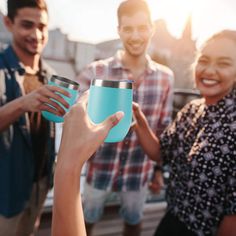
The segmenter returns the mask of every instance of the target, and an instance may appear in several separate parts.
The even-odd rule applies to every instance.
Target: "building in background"
[[[3,16],[4,18],[4,16],[0,10],[0,50],[2,50],[5,46],[5,45],[9,43],[11,39],[11,35],[7,30],[4,25]]]
[[[166,24],[164,20],[159,20],[155,21],[155,32],[149,47],[149,53],[153,59],[159,63],[166,65],[172,69],[175,75],[175,88],[193,88],[193,75],[192,71],[191,66],[195,58],[196,46],[196,42],[192,38],[192,34],[191,17],[189,17],[187,21],[181,37],[177,38],[173,37],[168,31]],[[96,45],[96,59],[100,59],[109,57],[113,56],[117,49],[122,48],[121,41],[118,39],[114,40],[103,42]]]
[[[56,70],[59,75],[72,79],[74,79],[81,69],[91,62],[95,60],[106,58],[112,56],[118,49],[122,48],[121,40],[117,39],[111,40],[96,44],[70,40],[67,35],[63,33],[60,29],[57,28],[49,32],[49,41],[43,53],[43,56],[48,63]],[[189,17],[184,30],[180,38],[175,38],[168,32],[166,24],[164,20],[157,20],[155,23],[155,33],[150,44],[149,53],[154,60],[162,64],[169,66],[173,71],[175,75],[175,88],[193,88],[193,77],[191,68],[192,62],[193,64],[196,48],[196,43],[192,38],[191,16]],[[11,41],[11,36],[5,28],[2,18],[0,24],[0,50],[6,46]],[[0,19],[4,16],[0,11]]]

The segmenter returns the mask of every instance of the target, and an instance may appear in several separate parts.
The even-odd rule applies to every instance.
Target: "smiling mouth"
[[[136,42],[134,41],[129,43],[131,44],[130,45],[133,47],[138,47],[142,46],[143,43],[140,41],[138,42],[137,40]]]
[[[209,86],[218,84],[219,82],[215,80],[209,79],[202,79],[202,83],[206,85],[210,85]]]

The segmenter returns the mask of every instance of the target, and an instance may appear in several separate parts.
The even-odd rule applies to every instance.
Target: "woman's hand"
[[[148,122],[144,114],[137,103],[133,102],[133,116],[135,121],[133,125],[133,128],[137,135],[140,143],[145,152],[151,160],[158,161],[156,162],[160,163],[159,152],[159,140],[149,126]]]
[[[58,161],[56,167],[54,178],[54,202],[53,209],[52,232],[52,236],[69,235],[86,235],[82,207],[80,191],[80,180],[81,170],[84,163],[97,149],[102,143],[106,137],[110,129],[118,123],[124,115],[123,112],[119,112],[107,118],[104,122],[97,124],[92,123],[87,114],[86,108],[88,95],[87,93],[79,99],[76,105],[73,106],[69,113],[66,114],[65,118],[60,149],[59,148]]]
[[[123,112],[118,112],[113,115],[109,117],[103,122],[99,124],[94,124],[90,119],[87,113],[86,107],[87,109],[88,92],[85,92],[82,97],[80,97],[77,103],[71,108],[70,112],[65,115],[65,120],[63,129],[62,138],[61,144],[59,152],[59,162],[62,158],[60,154],[63,153],[63,157],[65,156],[64,153],[67,153],[65,162],[69,163],[68,159],[71,159],[70,162],[81,165],[94,153],[103,142],[108,134],[109,130],[119,122],[122,118],[124,114]]]

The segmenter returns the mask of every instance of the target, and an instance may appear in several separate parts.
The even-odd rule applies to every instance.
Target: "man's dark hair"
[[[41,10],[46,10],[44,11],[48,12],[47,6],[45,0],[8,0],[7,3],[7,16],[13,21],[15,17],[17,14],[17,10],[21,9],[22,8],[28,7],[33,8],[37,8]]]
[[[150,20],[151,23],[152,19],[151,21],[151,15],[149,7],[146,1],[144,0],[124,0],[119,6],[117,12],[118,22],[120,26],[120,21],[122,16],[126,15],[127,16],[131,16],[138,12],[142,11],[143,12],[147,14]]]

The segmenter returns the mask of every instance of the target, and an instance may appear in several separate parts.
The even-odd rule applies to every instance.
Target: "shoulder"
[[[163,85],[165,84],[172,87],[174,86],[174,74],[172,70],[168,67],[164,65],[158,63],[152,60],[149,60],[149,69],[153,74],[152,78],[156,78],[157,80],[162,81],[161,84]]]
[[[186,109],[190,109],[197,110],[202,106],[204,105],[204,99],[202,98],[197,98],[199,99],[194,99],[187,103],[184,107]]]
[[[89,71],[93,74],[97,76],[102,76],[108,72],[109,68],[113,67],[113,66],[115,62],[114,56],[109,58],[95,61],[91,63],[85,67],[84,71]]]
[[[109,57],[109,58],[98,60],[93,62],[88,65],[88,67],[92,67],[94,68],[99,67],[103,68],[104,67],[108,67],[112,65],[113,64],[115,59],[113,58],[115,57]]]
[[[190,115],[192,114],[194,116],[199,110],[200,109],[204,106],[204,100],[201,98],[197,99],[194,99],[189,102],[185,105],[183,107],[178,113],[177,115],[179,116]]]
[[[172,77],[174,76],[174,74],[172,70],[168,67],[164,65],[158,63],[152,60],[150,60],[150,62],[149,62],[151,67],[154,71],[168,75]]]

